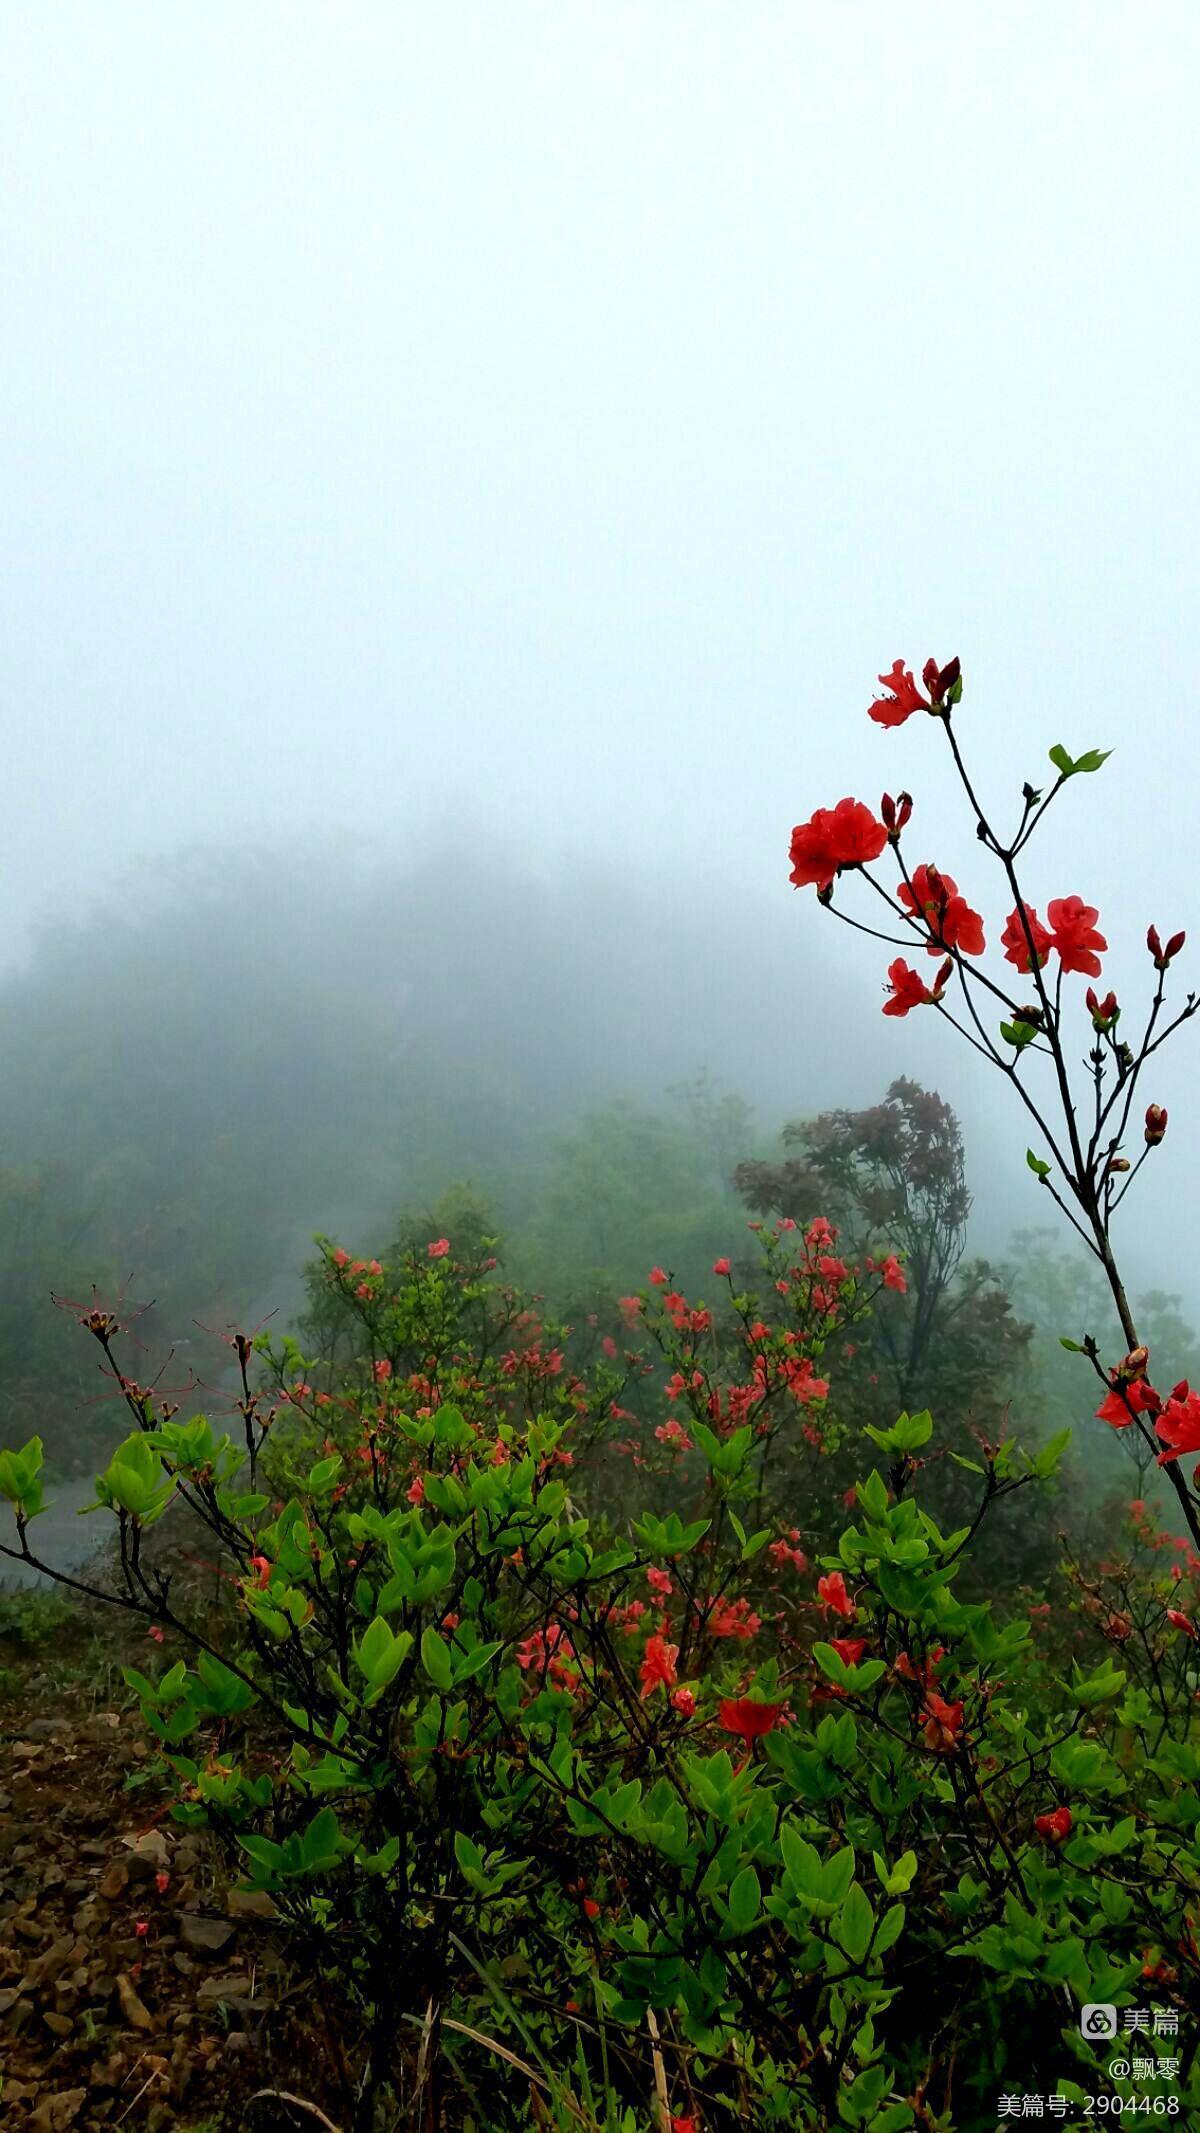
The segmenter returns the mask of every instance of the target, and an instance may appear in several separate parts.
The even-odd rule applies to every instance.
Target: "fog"
[[[283,1240],[392,1194],[376,1155],[390,1092],[362,1083],[381,1017],[438,1029],[443,1056],[558,1116],[609,1093],[649,1097],[703,1066],[747,1096],[765,1133],[797,1109],[871,1100],[900,1072],[937,1084],[964,1115],[984,1244],[1044,1211],[1021,1159],[1028,1131],[942,1029],[878,1018],[884,950],[836,927],[786,882],[791,824],[844,792],[917,794],[920,851],[953,870],[997,930],[1008,906],[985,873],[931,721],[881,733],[864,716],[880,668],[961,653],[968,682],[959,724],[984,792],[1009,805],[1056,741],[1116,750],[1104,776],[1065,793],[1029,874],[1035,899],[1078,890],[1100,906],[1117,990],[1144,985],[1143,927],[1195,918],[1194,496],[1197,200],[1189,179],[1200,26],[1190,8],[551,5],[82,7],[6,12],[1,37],[5,561],[0,581],[8,781],[2,881],[7,1163],[138,1141],[120,1061],[130,1035],[167,1112],[218,1028],[255,1033],[244,1056],[270,1059],[273,1128],[285,1130],[300,1051],[329,1064],[318,1115],[349,1123],[306,1202],[266,1210]],[[1135,1258],[1146,1279],[1188,1291],[1183,1211],[1198,1182],[1186,1130],[1129,1208]],[[30,1129],[49,1058],[69,1067],[51,1146]],[[1173,1105],[1194,1080],[1187,1037],[1149,1093]],[[480,1159],[449,1145],[448,1178]]]

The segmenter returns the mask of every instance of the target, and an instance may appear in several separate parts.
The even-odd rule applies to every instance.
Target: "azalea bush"
[[[939,722],[960,782],[975,843],[1001,877],[1000,909],[1011,902],[998,941],[1005,970],[987,966],[985,920],[948,872],[929,861],[910,865],[905,843],[915,809],[911,794],[883,795],[878,815],[853,797],[819,810],[792,832],[791,881],[816,888],[819,903],[856,929],[937,963],[925,976],[901,954],[889,962],[883,1014],[895,1018],[929,1007],[1008,1082],[1034,1136],[1025,1160],[1103,1274],[1124,1347],[1107,1365],[1093,1330],[1072,1343],[1105,1384],[1099,1418],[1116,1430],[1134,1429],[1163,1468],[1192,1541],[1200,1545],[1200,1467],[1189,1478],[1178,1461],[1200,1450],[1200,1396],[1183,1380],[1164,1396],[1149,1381],[1149,1352],[1139,1335],[1113,1243],[1113,1219],[1142,1166],[1166,1138],[1168,1111],[1152,1099],[1141,1113],[1147,1065],[1196,1012],[1200,1001],[1191,991],[1173,1012],[1166,1007],[1169,975],[1187,936],[1148,925],[1146,947],[1151,976],[1138,1029],[1133,1029],[1112,986],[1101,996],[1092,981],[1079,1000],[1079,979],[1101,980],[1108,942],[1099,929],[1099,911],[1077,893],[1049,897],[1042,920],[1024,881],[1030,844],[1068,783],[1100,772],[1110,752],[1092,747],[1075,758],[1062,743],[1048,751],[1053,778],[1023,785],[1015,821],[1001,834],[975,791],[953,718],[964,694],[961,666],[930,659],[923,670],[923,691],[902,661],[896,660],[868,714],[880,726],[894,730],[921,713]],[[847,908],[836,893],[852,879],[870,894],[865,906],[876,925]],[[1072,1072],[1079,1036],[1087,1045],[1084,1076]]]
[[[757,1225],[685,1290],[664,1263],[618,1304],[614,1332],[583,1343],[501,1279],[486,1237],[428,1236],[379,1261],[324,1243],[320,1279],[356,1338],[313,1358],[292,1341],[234,1337],[241,1386],[230,1429],[180,1410],[127,1372],[119,1319],[98,1305],[80,1314],[132,1425],[95,1486],[114,1533],[105,1598],[149,1643],[128,1681],[176,1787],[175,1818],[211,1830],[250,1885],[270,1891],[301,1955],[335,1992],[343,2036],[321,2100],[344,2130],[578,2126],[608,2133],[728,2133],[745,2126],[874,2133],[990,2127],[1013,2091],[1053,2093],[1071,2123],[1122,2105],[1186,2120],[1200,2109],[1193,2010],[1200,1999],[1199,1553],[1139,1505],[1096,1561],[1068,1553],[1051,1594],[1009,1618],[966,1585],[972,1558],[1001,1506],[1051,1488],[1065,1437],[1026,1450],[1003,1433],[956,1455],[970,1507],[952,1527],[929,1508],[937,1428],[925,1410],[851,1423],[838,1409],[838,1370],[874,1315],[905,1306],[907,1271],[895,1251],[857,1252],[819,1213]],[[1019,892],[1009,947],[1035,998],[1016,1004],[980,968],[984,925],[947,877],[900,859],[905,800],[871,812],[848,800],[795,832],[792,873],[833,904],[840,877],[857,874],[939,959],[932,983],[893,967],[888,1008],[932,1005],[998,1063],[1039,1123],[1032,1163],[1121,1291],[1109,1234],[1137,1076],[1161,1039],[1163,979],[1179,944],[1158,952],[1149,1032],[1126,1055],[1111,999],[1091,1005],[1096,1130],[1085,1139],[1070,1105],[1057,1125],[1032,1084],[1039,1069],[1067,1103],[1064,974],[1103,951],[1094,916],[1050,903],[1046,929]],[[1127,1353],[1111,1364],[1089,1334],[1076,1344],[1103,1379],[1102,1425],[1148,1432],[1189,1513],[1196,1499],[1177,1469],[1196,1408],[1186,1386],[1159,1400],[1129,1324]],[[180,1506],[204,1528],[229,1604],[199,1620],[176,1594],[163,1520]],[[1085,2003],[1153,2001],[1175,2025],[1140,2037],[1136,2083],[1079,2031]],[[35,1439],[0,1456],[15,1532],[3,1552],[39,1567],[40,1447]],[[959,676],[930,670],[924,697],[901,671],[875,710],[905,717],[912,697],[948,723]],[[1006,871],[1053,796],[1029,792],[1016,848],[991,840]],[[827,1479],[848,1458],[854,1478],[832,1520]],[[998,1041],[976,1004],[978,985],[1006,1018]],[[901,871],[894,894],[870,871],[887,850]]]

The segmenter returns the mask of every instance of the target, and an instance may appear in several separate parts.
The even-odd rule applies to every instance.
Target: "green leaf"
[[[837,1940],[851,1961],[856,1964],[862,1962],[870,1945],[875,1925],[874,1912],[861,1884],[854,1882],[838,1914],[834,1930]]]
[[[1098,771],[1109,758],[1111,750],[1089,749],[1077,759],[1072,758],[1063,744],[1057,744],[1049,750],[1049,758],[1063,780],[1077,774],[1088,774]]]
[[[753,1865],[747,1865],[737,1874],[728,1891],[728,1906],[731,1922],[738,1931],[746,1931],[758,1918],[761,1908],[761,1891],[758,1876]]]
[[[335,1454],[316,1463],[309,1472],[306,1485],[310,1491],[319,1492],[331,1484],[341,1468],[342,1460],[340,1455]]]
[[[453,1685],[454,1675],[449,1649],[445,1642],[431,1626],[423,1633],[421,1643],[421,1659],[426,1673],[436,1689],[443,1694],[449,1692]]]
[[[1026,1159],[1029,1169],[1040,1179],[1048,1178],[1052,1165],[1037,1157],[1031,1149],[1026,1150]]]

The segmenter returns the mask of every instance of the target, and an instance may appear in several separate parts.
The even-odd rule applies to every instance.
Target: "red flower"
[[[898,1293],[904,1294],[907,1290],[907,1281],[896,1255],[891,1253],[886,1259],[878,1264],[877,1271],[881,1274],[885,1286]]]
[[[925,1004],[934,1004],[940,996],[940,983],[931,990],[903,958],[896,958],[888,968],[890,997],[886,999],[882,1010],[885,1015],[900,1017],[907,1015],[913,1008]]]
[[[950,1704],[934,1690],[927,1689],[923,1716],[924,1743],[935,1752],[948,1754],[956,1752],[962,1726],[964,1705],[961,1700]]]
[[[451,1249],[449,1239],[441,1238],[428,1243],[427,1252],[430,1259],[439,1259],[448,1256]]]
[[[821,890],[829,887],[839,869],[865,864],[878,857],[887,843],[887,831],[865,804],[847,796],[833,809],[818,809],[807,823],[795,826],[790,847],[792,866],[790,879],[796,887],[815,885]]]
[[[1105,1029],[1115,1022],[1120,1012],[1115,992],[1110,989],[1103,1000],[1099,999],[1094,988],[1088,987],[1085,996],[1085,1001],[1092,1018],[1094,1026],[1099,1030]]]
[[[698,2121],[693,2113],[686,2115],[671,2115],[669,2121],[670,2133],[699,2133]]]
[[[693,1690],[685,1686],[674,1689],[670,1699],[672,1708],[682,1717],[689,1718],[695,1714],[696,1700]]]
[[[640,1670],[642,1697],[646,1699],[656,1687],[672,1688],[677,1680],[676,1664],[679,1645],[666,1643],[661,1635],[655,1634],[648,1639]]]
[[[737,1699],[722,1699],[719,1705],[718,1720],[722,1729],[742,1738],[747,1744],[773,1730],[784,1707],[782,1703],[757,1702],[749,1696]]]
[[[1054,1810],[1035,1817],[1034,1827],[1038,1835],[1056,1844],[1063,1843],[1070,1833],[1073,1823],[1072,1811],[1065,1805]]]
[[[1161,1405],[1160,1396],[1144,1377],[1125,1381],[1118,1370],[1111,1374],[1112,1387],[1096,1413],[1096,1418],[1106,1422],[1117,1429],[1128,1427],[1137,1413],[1157,1413]]]
[[[1182,1454],[1200,1450],[1200,1393],[1192,1393],[1185,1381],[1173,1391],[1156,1425],[1157,1433],[1167,1448],[1159,1453],[1159,1464],[1167,1464]]]
[[[1193,1639],[1197,1639],[1200,1634],[1190,1617],[1181,1610],[1169,1609],[1166,1612],[1166,1619],[1174,1627]]]
[[[1047,916],[1051,930],[1053,948],[1059,954],[1064,972],[1075,971],[1098,977],[1102,969],[1097,951],[1107,949],[1107,941],[1094,927],[1099,914],[1095,907],[1087,906],[1079,896],[1073,896],[1051,900],[1047,908]]]
[[[1009,916],[1002,935],[1002,941],[1005,957],[1020,972],[1027,973],[1031,967],[1029,944],[1022,921],[1022,912],[1032,940],[1038,966],[1045,965],[1052,943],[1051,934],[1039,921],[1034,906],[1018,905]]]
[[[713,1264],[713,1274],[719,1276],[728,1276],[731,1271],[731,1260],[727,1257],[720,1257]]]
[[[906,669],[902,660],[897,658],[890,673],[877,677],[888,694],[873,701],[869,708],[869,716],[876,722],[889,728],[901,726],[915,711],[932,709],[930,703],[921,693],[910,670]]]
[[[982,917],[958,893],[955,881],[928,863],[914,868],[911,886],[903,881],[896,892],[899,902],[916,917],[924,919],[934,937],[927,944],[927,953],[937,956],[946,948],[957,949],[966,954],[981,955],[985,949]]]
[[[847,1591],[843,1574],[839,1571],[835,1571],[818,1579],[817,1590],[818,1597],[826,1608],[847,1620],[853,1619],[856,1609]]]
[[[587,1918],[592,1921],[600,1915],[601,1907],[598,1901],[591,1897],[584,1897],[582,1907]]]
[[[867,1638],[847,1638],[841,1637],[828,1640],[831,1649],[835,1651],[845,1665],[856,1665],[867,1647]]]

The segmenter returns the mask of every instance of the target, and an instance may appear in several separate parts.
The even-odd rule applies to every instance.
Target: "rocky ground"
[[[5,1691],[0,1701],[0,2123],[7,2133],[175,2133],[293,2133],[322,2124],[320,2114],[255,2092],[278,2088],[322,2101],[337,2125],[337,2109],[324,2092],[328,2057],[312,1984],[291,1969],[269,1898],[240,1890],[207,1844],[172,1822],[150,1742],[120,1680],[119,1668],[99,1656],[68,1680],[27,1654],[0,1670]]]

